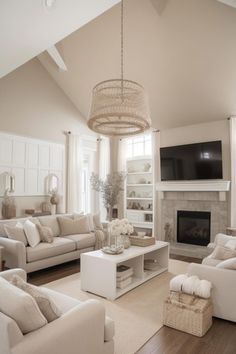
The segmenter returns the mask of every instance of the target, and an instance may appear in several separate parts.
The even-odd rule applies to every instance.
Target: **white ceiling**
[[[31,59],[64,38],[71,33],[84,25],[119,2],[121,0],[0,0],[0,78]],[[46,3],[53,4],[48,9]]]

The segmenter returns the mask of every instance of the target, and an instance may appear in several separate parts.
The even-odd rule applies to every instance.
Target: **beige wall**
[[[42,66],[38,60],[34,59],[6,76],[0,80],[0,130],[21,135],[63,143],[65,142],[64,131],[70,131],[80,134],[94,134],[87,128],[85,120],[77,109],[53,80]]]
[[[6,76],[0,80],[0,131],[2,131],[15,134],[65,144],[67,139],[63,131],[71,131],[75,134],[94,135],[86,126],[86,122],[78,110],[57,85],[42,66],[38,60],[34,59]],[[40,209],[40,204],[44,201],[46,197],[15,197],[17,209],[17,216],[22,215],[26,208],[31,208]],[[93,143],[88,140],[88,145]],[[0,209],[2,200],[0,198]]]
[[[229,120],[225,119],[220,121],[213,122],[187,126],[165,130],[161,131],[160,136],[160,143],[161,147],[162,147],[202,142],[218,140],[222,140],[223,167],[223,178],[230,181],[230,147],[229,124]]]

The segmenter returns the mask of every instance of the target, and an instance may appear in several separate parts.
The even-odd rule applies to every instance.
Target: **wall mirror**
[[[7,171],[0,174],[0,193],[2,196],[6,193],[4,192],[13,193],[14,193],[15,189],[15,176],[11,173]]]
[[[59,188],[59,179],[57,175],[52,173],[47,176],[45,182],[45,189],[47,194],[57,193]]]

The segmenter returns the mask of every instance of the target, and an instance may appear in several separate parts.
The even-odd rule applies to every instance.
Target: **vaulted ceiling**
[[[223,119],[236,111],[236,65],[235,61],[236,53],[236,10],[217,1],[212,0],[128,0],[125,3],[125,77],[143,84],[149,95],[152,123],[153,127],[161,129]],[[68,68],[68,72],[60,72],[47,54],[40,55],[40,61],[68,96],[80,110],[84,116],[88,117],[92,87],[100,81],[120,76],[120,7],[117,5],[60,42],[57,47],[61,53]]]
[[[236,52],[236,17],[235,0],[125,0],[125,36],[124,41],[125,77],[143,84],[149,96],[152,124],[154,128],[163,129],[209,121],[220,120],[236,112],[236,66],[235,62]],[[40,17],[32,18],[27,14],[29,2],[33,8],[32,0],[3,0],[0,4],[0,14],[3,3],[11,4],[14,15],[12,19],[13,27],[9,34],[9,45],[3,43],[3,31],[8,21],[0,23],[0,68],[3,75],[57,42],[57,48],[63,59],[68,70],[60,71],[47,52],[39,55],[39,60],[48,72],[83,115],[88,117],[92,87],[101,80],[120,77],[120,11],[119,0],[78,0],[56,1],[55,6],[47,13],[42,7],[46,0],[34,0],[44,17],[41,24]],[[23,19],[17,19],[18,6],[25,10],[25,19],[27,26],[23,26]],[[9,8],[3,15],[11,20],[11,13]],[[19,37],[15,36],[18,29]]]

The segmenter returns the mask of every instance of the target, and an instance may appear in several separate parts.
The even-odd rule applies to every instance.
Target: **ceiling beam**
[[[67,67],[63,59],[60,54],[55,45],[46,50],[48,53],[53,60],[61,71],[67,71]]]

